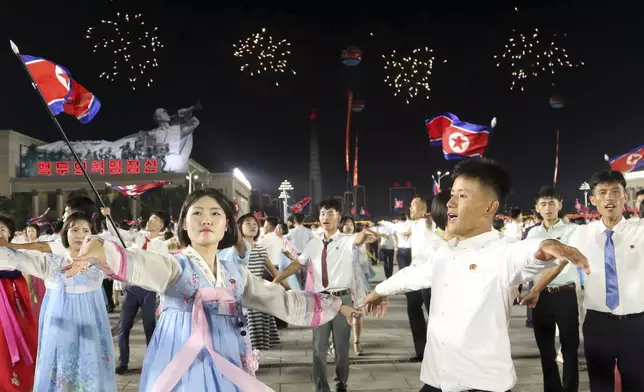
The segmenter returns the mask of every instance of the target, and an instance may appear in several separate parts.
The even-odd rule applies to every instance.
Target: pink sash
[[[170,362],[155,382],[152,391],[157,392],[170,392],[185,374],[201,351],[205,347],[213,359],[216,367],[223,376],[245,392],[275,392],[264,384],[214,351],[210,332],[202,301],[219,301],[231,304],[235,301],[230,289],[216,288],[202,288],[197,291],[193,306],[191,335],[186,343]]]
[[[26,365],[31,365],[33,360],[27,346],[26,342],[12,310],[6,293],[3,285],[0,281],[0,323],[4,331],[5,337],[9,350],[12,362],[14,365],[20,360],[22,351],[23,360]],[[27,303],[25,306],[29,306]]]

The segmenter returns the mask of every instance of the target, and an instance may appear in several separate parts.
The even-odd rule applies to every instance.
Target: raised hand
[[[77,256],[72,258],[72,263],[71,263],[61,269],[64,271],[68,271],[66,276],[70,277],[85,271],[90,264],[94,264],[98,267],[104,270],[106,269],[107,265],[105,254],[103,248],[103,241],[97,238],[87,237],[80,250]]]
[[[543,261],[549,261],[555,259],[566,260],[575,265],[582,268],[587,275],[591,274],[587,258],[576,248],[568,246],[556,240],[545,240],[540,244],[540,248],[535,254],[536,258]]]

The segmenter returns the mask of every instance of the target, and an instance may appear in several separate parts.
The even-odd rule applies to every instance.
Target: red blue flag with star
[[[82,123],[88,123],[96,116],[101,106],[100,101],[90,92],[72,78],[70,72],[62,66],[43,58],[26,55],[21,56],[27,68],[37,85],[49,107],[53,115],[58,116],[61,112],[75,117]]]
[[[171,182],[163,180],[161,181],[157,181],[153,183],[137,185],[126,185],[122,186],[118,185],[113,185],[106,182],[105,184],[112,189],[120,193],[125,196],[138,196],[143,194],[153,189],[161,187],[170,183]]]
[[[463,159],[477,157],[482,157],[488,144],[491,126],[487,126],[470,123],[460,120],[455,114],[447,112],[436,116],[425,121],[431,144],[434,146],[442,146],[444,155],[446,160]]]
[[[609,163],[612,170],[618,171],[622,173],[626,173],[639,168],[644,168],[644,159],[642,159],[644,156],[644,144],[624,154],[611,158],[606,157]]]

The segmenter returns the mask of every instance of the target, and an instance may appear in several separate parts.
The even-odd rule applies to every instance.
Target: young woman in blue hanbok
[[[241,306],[269,313],[296,325],[313,327],[330,321],[340,312],[351,322],[352,317],[359,316],[358,311],[342,304],[340,298],[299,292],[286,291],[280,286],[253,276],[245,265],[251,248],[240,236],[234,217],[233,205],[215,189],[201,189],[191,193],[184,202],[178,221],[178,238],[185,249],[174,255],[161,255],[137,249],[123,249],[118,243],[94,237],[85,244],[81,254],[69,269],[71,275],[90,265],[98,266],[111,277],[165,294],[165,306],[147,351],[140,380],[140,391],[150,392],[171,391],[193,392],[272,391],[246,372],[245,357],[249,352],[246,327]]]
[[[66,257],[30,250],[16,250],[0,246],[0,270],[18,270],[45,280],[46,290],[39,322],[36,367],[33,390],[38,392],[69,391],[79,391],[114,392],[116,388],[114,368],[113,344],[102,286],[104,274],[98,267],[90,266],[71,278],[63,270],[79,252],[85,238],[95,233],[91,219],[82,213],[73,213],[66,220],[61,234],[63,246],[67,249]]]

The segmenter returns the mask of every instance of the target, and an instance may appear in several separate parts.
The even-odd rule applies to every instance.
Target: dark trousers
[[[432,386],[425,384],[421,389],[419,392],[442,392],[440,388],[436,388]],[[470,389],[472,390],[468,390],[465,392],[486,392],[486,391],[474,389]],[[508,391],[506,392],[510,392],[512,391]]]
[[[427,327],[427,322],[424,315],[423,308],[424,303],[423,292],[424,290],[417,291],[406,293],[408,317],[416,354],[417,357],[423,357],[426,343]],[[410,265],[411,261],[411,252],[410,248],[399,248],[397,257],[400,270]]]
[[[532,308],[528,306],[526,312],[526,326],[531,326],[533,323],[533,308]],[[528,293],[534,286],[534,281],[530,281],[529,283],[528,290],[529,290]]]
[[[641,357],[644,350],[644,314],[632,315],[622,318],[588,309],[583,326],[584,346],[591,392],[606,392],[614,390],[614,377],[615,359],[621,378],[623,392],[635,392],[644,391],[644,368]]]
[[[565,291],[555,292],[542,291],[537,304],[533,311],[533,326],[536,342],[540,352],[544,387],[544,392],[577,392],[579,388],[578,357],[579,340],[579,328],[578,309],[576,292],[573,288]],[[560,377],[558,365],[556,361],[555,337],[557,325],[559,329],[562,355],[564,360],[563,369],[563,384]]]
[[[127,366],[129,362],[129,343],[130,333],[133,326],[135,317],[140,307],[142,314],[143,325],[146,338],[146,345],[150,343],[156,324],[155,312],[156,310],[156,293],[134,286],[126,286],[125,291],[125,295],[120,316],[120,321],[118,330],[119,350],[120,352],[119,365]]]
[[[111,279],[104,279],[102,283],[103,291],[104,289],[107,299],[107,306],[109,311],[113,310],[115,306],[113,298],[113,280]]]
[[[382,261],[386,278],[390,278],[393,274],[393,260],[394,250],[392,249],[381,248],[379,254],[379,259]]]

